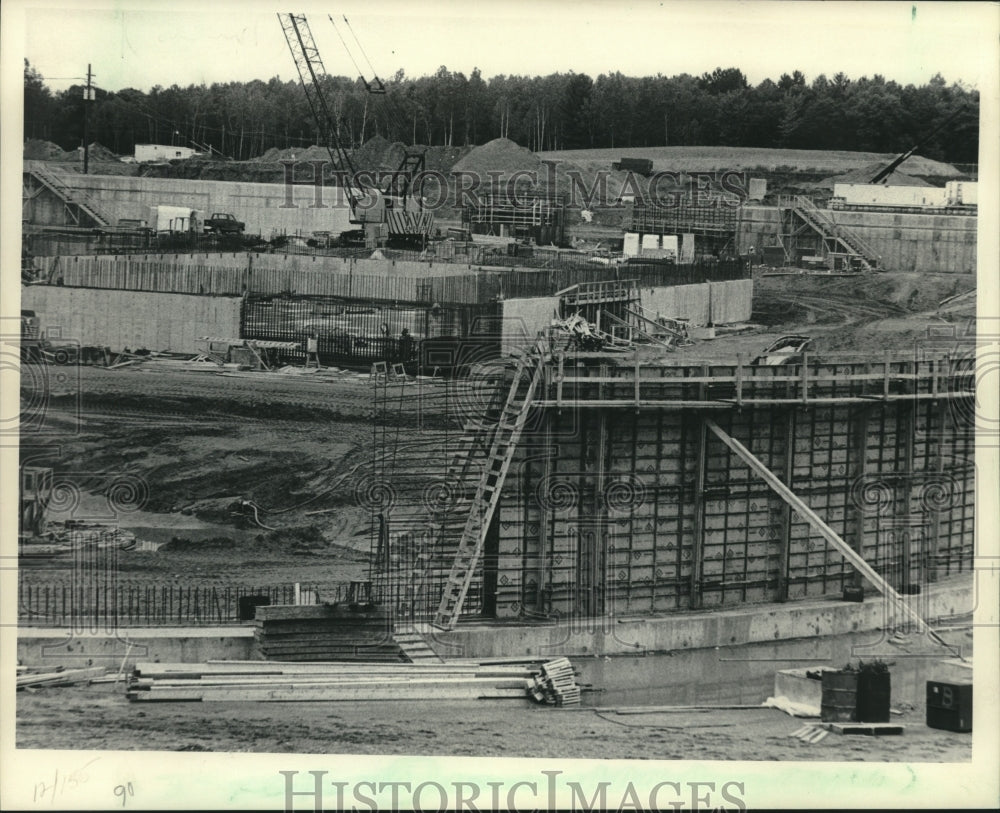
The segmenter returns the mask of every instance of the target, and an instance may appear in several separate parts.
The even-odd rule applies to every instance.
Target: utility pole
[[[88,174],[89,160],[89,149],[88,120],[89,103],[94,100],[95,92],[91,82],[93,75],[91,72],[91,64],[88,62],[87,77],[87,84],[84,90],[83,125],[84,157],[83,174]]]

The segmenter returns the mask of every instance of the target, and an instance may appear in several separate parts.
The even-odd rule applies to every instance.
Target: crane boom
[[[342,175],[351,211],[351,222],[365,225],[366,238],[376,240],[387,235],[392,240],[425,245],[433,223],[433,216],[424,210],[414,194],[413,183],[424,167],[424,154],[406,152],[402,163],[382,189],[372,182],[364,184],[358,178],[349,153],[338,138],[336,123],[326,96],[325,88],[329,80],[305,14],[277,13],[278,17],[298,72],[312,114],[334,166]],[[379,92],[372,89],[362,75],[362,80],[370,92]],[[376,81],[384,92],[384,87],[376,75]]]
[[[355,171],[349,155],[338,138],[334,118],[323,89],[328,77],[305,15],[288,13],[277,13],[278,18],[297,69],[306,98],[322,139],[330,155],[333,166],[346,174],[345,185],[351,205],[352,212],[362,196],[361,191],[354,186]]]
[[[901,164],[912,156],[922,146],[919,142],[908,151],[900,155],[869,180],[868,184],[876,184],[881,182],[892,174]],[[952,112],[947,118],[921,139],[923,144],[953,121],[964,108],[960,107]]]

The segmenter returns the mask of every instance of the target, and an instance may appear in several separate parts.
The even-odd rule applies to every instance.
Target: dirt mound
[[[264,154],[256,158],[252,159],[255,162],[262,163],[277,162],[283,158],[282,151],[275,147],[271,147]]]
[[[401,165],[408,151],[408,147],[401,142],[394,142],[386,148],[380,159],[380,169],[395,170]]]
[[[514,179],[515,173],[524,172],[532,173],[531,177],[517,177],[515,181],[518,188],[531,187],[564,193],[570,190],[572,182],[571,175],[575,175],[585,184],[592,185],[594,173],[569,160],[561,159],[542,159],[538,155],[508,139],[500,138],[473,149],[453,165],[452,171],[472,173],[478,177],[483,185],[493,182],[489,173],[498,173],[501,183]]]
[[[296,555],[308,554],[318,548],[325,548],[328,544],[319,529],[312,525],[284,529],[277,531],[240,538],[222,536],[203,538],[193,538],[182,536],[175,536],[168,542],[160,546],[159,553],[205,553],[237,552],[282,553]]]
[[[356,169],[379,169],[383,161],[383,157],[392,145],[387,139],[380,135],[376,135],[367,141],[359,148],[351,152],[351,160]]]
[[[835,183],[867,184],[886,164],[871,164],[865,167],[849,171],[840,175],[832,176],[824,179],[817,184],[817,188],[827,188],[832,189]],[[886,185],[895,186],[909,186],[928,187],[933,186],[922,179],[896,170],[880,182]]]
[[[485,179],[488,172],[500,172],[505,176],[519,171],[540,172],[543,167],[541,159],[529,150],[506,138],[498,138],[474,149],[454,164],[453,170],[476,174]]]
[[[119,160],[118,156],[110,150],[99,143],[95,142],[89,145],[88,150],[88,161],[97,161],[114,162]],[[83,161],[83,147],[79,147],[74,150],[64,152],[50,160],[70,162]]]
[[[445,173],[451,172],[456,163],[466,156],[474,149],[470,146],[460,147],[425,147],[425,163],[427,171],[435,171]]]
[[[29,139],[24,143],[23,154],[24,160],[62,160],[66,153],[57,145],[49,141],[34,139]]]

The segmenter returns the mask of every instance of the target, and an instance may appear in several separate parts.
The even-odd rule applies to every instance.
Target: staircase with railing
[[[828,251],[843,251],[858,261],[864,270],[873,270],[879,267],[880,255],[855,232],[846,226],[837,223],[807,197],[799,195],[789,198],[782,199],[782,206],[789,209],[822,238]]]
[[[70,216],[78,226],[110,227],[110,219],[103,213],[95,200],[85,192],[70,185],[64,177],[64,173],[56,172],[46,167],[40,162],[25,162],[25,173],[30,174],[38,184],[47,189],[63,202]]]

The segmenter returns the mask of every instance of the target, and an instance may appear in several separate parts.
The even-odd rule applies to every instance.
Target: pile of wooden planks
[[[129,679],[126,695],[130,701],[358,701],[391,700],[527,699],[532,696],[536,682],[548,665],[509,663],[495,664],[470,662],[444,663],[398,664],[349,662],[300,663],[247,661],[212,661],[198,664],[168,663],[138,663]],[[564,682],[573,676],[560,665],[545,672],[544,681],[560,680],[561,697],[572,696],[572,689]],[[574,684],[578,703],[580,689]]]
[[[46,667],[42,669],[24,667],[18,667],[16,682],[17,689],[67,686],[82,683],[88,683],[103,676],[107,670],[103,667],[93,667],[74,669],[67,669],[60,667]]]
[[[534,675],[530,694],[538,701],[558,706],[580,705],[580,688],[575,679],[575,672],[568,658],[561,658],[541,665],[540,674]]]
[[[347,660],[401,662],[406,658],[399,644],[393,640],[391,624],[383,610],[369,605],[359,605],[353,608],[347,605],[275,605],[256,607],[254,635],[256,651],[263,659],[271,661],[343,661]]]

